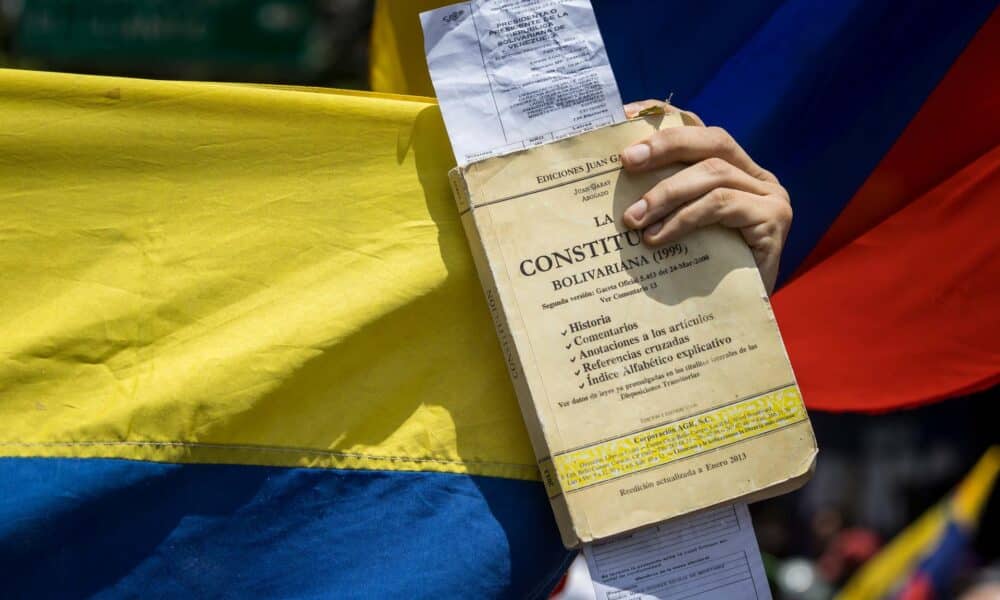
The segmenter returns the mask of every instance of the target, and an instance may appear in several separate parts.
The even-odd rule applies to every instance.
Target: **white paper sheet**
[[[741,503],[714,509],[676,519],[608,541],[585,545],[583,549],[598,600],[679,599],[718,600],[770,600],[771,596],[747,506]]]
[[[421,13],[425,47],[430,73],[457,161],[462,164],[517,150],[625,120],[622,103],[589,0],[475,0]]]

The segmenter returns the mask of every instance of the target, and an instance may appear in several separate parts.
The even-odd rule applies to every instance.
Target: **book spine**
[[[540,468],[542,480],[557,512],[567,510],[558,480],[551,466],[550,451],[543,420],[540,416],[525,375],[525,371],[516,342],[516,332],[512,327],[518,327],[521,321],[510,313],[511,307],[502,302],[505,295],[500,286],[510,286],[502,270],[494,269],[488,255],[500,256],[493,227],[487,211],[474,209],[469,188],[461,169],[456,167],[449,174],[450,182],[474,261],[505,361]]]

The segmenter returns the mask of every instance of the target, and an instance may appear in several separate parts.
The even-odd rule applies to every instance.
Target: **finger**
[[[649,108],[666,106],[666,102],[661,100],[649,99],[630,103],[624,106],[624,110],[626,117],[631,118],[637,117],[638,113]]]
[[[696,200],[684,205],[663,219],[650,225],[644,233],[644,240],[651,245],[659,245],[676,240],[697,229],[710,225],[719,224],[736,229],[751,227],[766,221],[767,217],[766,207],[761,201],[763,197],[745,191],[728,188],[716,188]]]
[[[729,188],[764,195],[775,192],[773,185],[752,177],[748,174],[722,159],[713,157],[683,169],[675,174],[662,180],[625,211],[623,220],[626,225],[634,229],[641,229],[674,211],[684,204],[703,196],[716,188]]]
[[[776,182],[774,176],[756,164],[731,136],[723,129],[716,127],[683,126],[668,128],[657,132],[645,140],[624,149],[622,153],[622,161],[626,169],[632,171],[646,171],[677,163],[694,163],[712,157],[719,157],[756,178],[765,181]]]
[[[781,244],[772,239],[769,243],[762,243],[751,247],[752,252],[763,282],[769,294],[773,291],[780,265],[781,249]]]

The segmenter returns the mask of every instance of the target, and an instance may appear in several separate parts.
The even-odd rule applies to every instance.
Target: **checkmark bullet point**
[[[575,356],[570,359],[571,362],[575,362],[576,358]]]
[[[580,384],[578,387],[581,389],[583,389],[585,384]]]
[[[565,347],[567,350],[571,348],[572,344],[567,344]]]
[[[578,371],[575,371],[575,375],[579,375],[581,371],[580,370],[576,370]]]
[[[561,332],[561,335],[565,336],[566,334],[567,336],[568,330],[565,330]]]

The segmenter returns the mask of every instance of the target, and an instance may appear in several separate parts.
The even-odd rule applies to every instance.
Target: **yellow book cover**
[[[662,127],[681,125],[679,115],[650,116],[603,128],[549,144],[453,169],[451,180],[485,294],[565,545],[574,547],[719,504],[760,499],[799,487],[810,475],[818,452],[809,420],[752,254],[738,233],[719,226],[705,228],[661,248],[648,247],[619,220],[623,210],[672,170],[635,175],[624,172],[619,162],[618,150]]]

